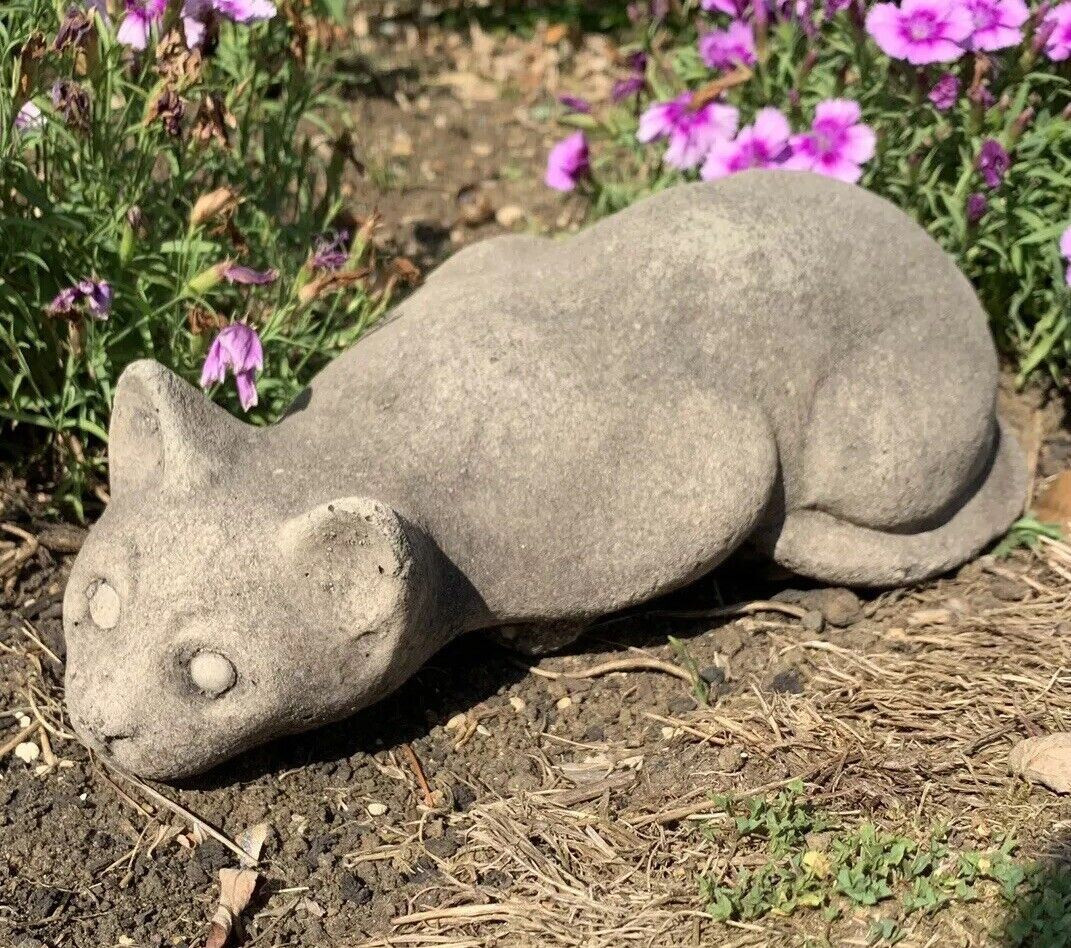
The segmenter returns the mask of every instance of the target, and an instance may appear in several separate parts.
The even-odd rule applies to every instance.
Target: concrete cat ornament
[[[563,644],[595,617],[648,600],[698,578],[746,542],[800,574],[840,584],[886,586],[919,580],[961,564],[1009,526],[1024,505],[1025,469],[1015,442],[994,418],[997,361],[983,313],[967,281],[934,242],[901,211],[862,189],[803,173],[754,172],[665,191],[562,242],[508,235],[462,250],[396,309],[395,318],[324,369],[278,425],[257,429],[233,418],[158,363],[131,364],[118,385],[111,428],[111,503],[78,556],[64,599],[68,706],[78,733],[121,766],[145,776],[171,780],[200,772],[259,742],[342,718],[390,693],[451,638],[470,630],[506,626],[517,642],[535,650]]]

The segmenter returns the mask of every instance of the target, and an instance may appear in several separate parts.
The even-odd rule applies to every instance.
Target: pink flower
[[[988,210],[988,201],[984,194],[978,192],[974,192],[968,195],[965,205],[965,213],[967,222],[972,225],[978,223]]]
[[[862,174],[861,165],[874,156],[876,136],[872,129],[859,121],[861,113],[858,103],[850,100],[833,99],[824,101],[817,106],[811,132],[793,136],[791,142],[793,152],[783,165],[789,169],[809,171],[851,183],[858,181]]]
[[[681,169],[696,167],[715,142],[730,138],[737,128],[738,112],[734,107],[712,102],[694,111],[691,105],[692,97],[690,93],[685,93],[672,100],[652,105],[641,115],[637,139],[644,143],[660,138],[668,138],[670,143],[664,158],[665,164]]]
[[[316,238],[313,254],[309,258],[309,266],[313,269],[333,271],[342,268],[349,259],[349,249],[350,235],[348,230],[343,229],[336,232],[321,235]]]
[[[33,101],[27,101],[20,107],[13,121],[14,128],[22,135],[41,130],[45,124],[45,119],[41,110]]]
[[[1030,14],[1024,0],[964,0],[966,8],[972,17],[973,30],[967,42],[968,47],[975,50],[994,51],[1017,45],[1022,41],[1021,27],[1029,18]]]
[[[263,368],[263,350],[260,338],[255,329],[242,323],[232,323],[221,330],[211,345],[203,366],[200,383],[203,388],[223,382],[228,368],[233,372],[241,406],[247,411],[258,403],[258,396],[254,381],[255,372]]]
[[[711,12],[722,12],[734,17],[742,17],[750,4],[750,0],[701,0],[701,7],[704,11]]]
[[[959,80],[953,73],[945,73],[937,81],[929,93],[928,97],[938,111],[946,111],[952,108],[959,96]]]
[[[752,168],[768,168],[780,165],[785,155],[790,133],[789,123],[783,114],[775,108],[768,107],[759,111],[753,125],[743,128],[733,140],[719,140],[713,145],[701,171],[702,179],[709,180],[719,178]]]
[[[257,271],[249,267],[238,264],[225,264],[221,267],[220,274],[227,282],[240,285],[262,285],[274,282],[278,277],[278,270],[272,269],[265,271]]]
[[[1068,227],[1063,233],[1060,240],[1060,250],[1065,259],[1071,262],[1071,227]],[[1071,264],[1070,262],[1065,275],[1066,282],[1071,286]]]
[[[117,32],[116,36],[119,42],[138,50],[142,50],[146,47],[151,27],[157,24],[163,16],[167,6],[167,0],[126,0],[125,8],[126,12]]]
[[[699,38],[699,52],[706,65],[714,69],[729,69],[738,65],[750,66],[756,64],[756,53],[754,35],[750,25],[741,20],[734,20],[726,30],[712,30]]]
[[[892,58],[905,60],[916,65],[957,60],[963,53],[962,45],[973,32],[973,20],[966,6],[956,0],[904,0],[899,8],[891,3],[879,3],[872,8],[866,18],[866,28],[881,49]]]
[[[578,131],[559,142],[550,152],[544,182],[553,189],[565,192],[573,190],[581,177],[590,170],[590,156],[588,143],[584,133]]]
[[[1049,11],[1044,18],[1042,28],[1046,30],[1045,50],[1049,58],[1054,61],[1063,61],[1071,57],[1071,2],[1066,2],[1058,5]]]
[[[1000,186],[1006,174],[1010,167],[1011,161],[1009,154],[999,142],[991,137],[983,142],[975,164],[989,188],[994,189]]]
[[[217,12],[235,22],[242,24],[257,22],[273,18],[277,11],[276,6],[269,0],[212,0],[212,5]]]

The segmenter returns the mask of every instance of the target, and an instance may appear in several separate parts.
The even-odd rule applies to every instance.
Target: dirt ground
[[[109,770],[73,739],[63,716],[61,602],[64,578],[83,534],[44,515],[48,499],[9,479],[0,495],[0,947],[203,945],[219,894],[218,871],[239,864],[228,843],[259,823],[267,827],[254,900],[241,915],[240,944],[264,946],[660,946],[866,943],[875,910],[851,909],[832,922],[814,913],[722,925],[704,912],[699,876],[725,878],[749,860],[722,833],[713,793],[765,794],[802,777],[809,800],[849,822],[865,818],[923,833],[943,822],[956,847],[985,849],[1010,832],[1021,840],[1024,856],[1061,855],[1071,817],[1066,800],[1007,774],[1007,750],[1023,736],[1071,729],[1071,571],[1057,548],[970,563],[956,575],[920,587],[872,595],[816,588],[795,578],[766,578],[757,564],[739,560],[657,609],[723,611],[687,620],[648,612],[602,624],[565,654],[530,662],[479,636],[452,644],[389,700],[339,725],[269,745],[183,787],[146,786]],[[427,266],[474,238],[509,228],[563,229],[582,219],[582,204],[551,194],[538,182],[551,130],[543,86],[564,83],[590,60],[613,64],[612,52],[579,43],[548,61],[530,41],[419,31],[404,19],[387,29],[358,22],[353,72],[355,123],[369,172],[351,192],[357,214],[376,206],[386,217],[381,238]],[[988,893],[979,901],[901,920],[905,945],[1001,945],[1009,907]],[[1007,404],[1029,443],[1040,433],[1038,482],[1067,466],[1071,438],[1053,411],[1021,397]],[[709,699],[697,702],[689,668],[707,684]]]

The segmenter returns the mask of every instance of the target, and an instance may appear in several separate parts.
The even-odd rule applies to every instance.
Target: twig
[[[0,757],[5,756],[19,745],[24,742],[38,730],[41,726],[40,721],[35,721],[0,745]]]
[[[569,678],[590,678],[612,673],[644,671],[658,672],[674,676],[691,685],[694,683],[691,675],[679,666],[655,658],[616,659],[579,671],[568,671],[554,672],[518,661],[517,664],[538,676],[550,679]]]
[[[645,612],[645,616],[680,619],[698,619],[740,616],[761,612],[778,612],[802,620],[808,616],[808,610],[792,604],[769,600],[755,600],[704,610],[666,611],[661,610]]]
[[[402,744],[402,749],[423,793],[425,806],[433,809],[435,805],[434,797],[423,770],[420,760],[409,742]]]
[[[220,843],[237,855],[243,865],[257,865],[260,860],[254,859],[227,836],[184,807],[148,785],[137,777],[119,770],[102,761],[116,776],[130,783],[155,802],[188,821],[192,825]]]

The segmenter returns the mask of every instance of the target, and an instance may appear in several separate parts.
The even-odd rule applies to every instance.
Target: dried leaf
[[[1024,739],[1013,747],[1008,758],[1009,769],[1033,783],[1040,783],[1059,793],[1071,792],[1071,733],[1057,733]]]
[[[221,892],[219,904],[213,917],[205,948],[223,948],[227,943],[239,915],[248,905],[260,876],[255,870],[225,868],[220,870],[220,882]]]
[[[1071,523],[1071,470],[1065,470],[1056,476],[1041,496],[1036,499],[1033,505],[1033,511],[1037,519],[1044,523],[1054,523],[1060,525],[1066,531]]]

